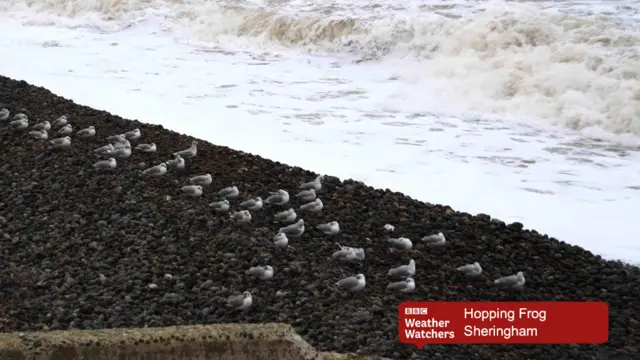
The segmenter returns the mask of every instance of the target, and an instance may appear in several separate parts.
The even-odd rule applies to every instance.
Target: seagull
[[[131,148],[130,146],[127,146],[123,148],[118,148],[114,147],[114,150],[110,153],[113,157],[122,159],[130,157],[132,153]]]
[[[58,138],[50,140],[49,143],[51,144],[51,148],[55,149],[68,148],[71,146],[71,138],[68,136],[66,136],[62,138]]]
[[[442,246],[446,244],[446,240],[443,234],[440,231],[440,233],[423,237],[422,240],[427,243],[427,246],[432,247],[438,247]]]
[[[471,278],[480,276],[482,272],[482,268],[478,262],[474,262],[473,264],[470,264],[458,267],[457,270],[461,272],[466,275],[466,276]]]
[[[110,153],[114,150],[114,146],[111,144],[107,144],[92,151],[101,155],[105,155],[112,154]]]
[[[274,273],[273,269],[270,265],[263,266],[261,266],[251,267],[246,273],[247,275],[251,275],[261,280],[268,280],[272,278]]]
[[[339,233],[340,229],[339,224],[337,221],[331,221],[331,222],[323,224],[318,225],[316,228],[322,232],[326,235],[334,235],[338,233]]]
[[[389,224],[385,224],[384,227],[385,230],[389,232],[393,232],[395,229],[395,227],[393,225]]]
[[[365,257],[364,249],[360,248],[344,247],[339,244],[337,244],[341,249],[332,254],[332,258],[337,259],[343,261],[352,262],[359,261],[363,261]]]
[[[203,192],[201,186],[199,185],[186,185],[181,188],[181,191],[185,194],[190,197],[196,198],[201,196]]]
[[[176,155],[175,158],[166,162],[168,166],[175,169],[180,171],[185,169],[185,162],[183,158],[179,155]]]
[[[318,175],[313,181],[301,184],[299,188],[303,190],[313,189],[313,190],[317,191],[321,189],[322,185],[321,181],[324,179],[324,175]]]
[[[73,129],[71,125],[69,124],[68,124],[64,126],[57,131],[58,134],[63,136],[70,135],[73,133]]]
[[[44,130],[48,131],[51,129],[51,125],[49,121],[43,121],[32,126],[32,129],[35,130]]]
[[[68,123],[67,116],[63,115],[53,121],[51,125],[54,129],[64,126]]]
[[[29,134],[31,137],[40,140],[47,140],[48,138],[48,134],[46,130],[33,130],[35,131],[30,131]]]
[[[80,130],[75,134],[79,137],[84,138],[92,137],[96,135],[96,131],[94,126],[89,126],[89,127]]]
[[[229,201],[225,199],[225,200],[220,201],[211,203],[208,205],[211,207],[217,212],[225,212],[229,211],[230,205]]]
[[[307,190],[303,190],[296,194],[296,196],[301,203],[306,203],[312,201],[317,198],[316,197],[316,193],[314,189],[311,189]]]
[[[0,111],[0,121],[4,121],[8,120],[9,116],[10,116],[10,112],[8,109],[4,108],[3,107]]]
[[[304,220],[300,219],[295,223],[279,229],[279,233],[284,233],[290,236],[294,237],[298,237],[302,235],[304,233],[305,229]]]
[[[115,158],[110,158],[108,159],[99,161],[93,164],[93,167],[97,169],[112,169],[116,168],[117,164]]]
[[[278,205],[286,205],[289,201],[290,197],[288,192],[284,190],[280,189],[275,192],[269,192],[270,196],[265,199],[265,202],[269,204]]]
[[[112,144],[121,143],[125,142],[126,138],[124,135],[125,134],[119,134],[115,135],[112,135],[107,137],[107,141]]]
[[[502,277],[494,281],[495,284],[506,286],[518,289],[523,287],[525,283],[525,278],[522,271],[517,273],[518,274]]]
[[[246,208],[251,211],[257,211],[263,208],[263,202],[261,198],[262,197],[255,197],[257,198],[247,200],[240,203],[239,205],[244,208]]]
[[[279,232],[273,237],[273,241],[276,248],[286,248],[288,245],[288,239],[285,233],[281,232]]]
[[[414,291],[415,289],[415,283],[413,278],[409,277],[405,279],[405,280],[397,282],[391,283],[387,286],[387,289],[400,292],[401,293],[409,293]]]
[[[243,226],[251,222],[252,217],[250,211],[246,210],[241,210],[230,214],[230,216],[231,220],[238,224],[242,224]]]
[[[276,213],[274,216],[275,220],[286,224],[291,223],[292,223],[296,220],[297,214],[296,214],[294,209],[290,207],[290,209],[280,212]]]
[[[415,262],[412,258],[408,265],[402,265],[395,268],[393,268],[388,271],[388,275],[389,277],[398,278],[403,278],[412,277],[415,273],[416,269],[415,266]]]
[[[125,139],[130,140],[135,140],[140,138],[141,137],[141,133],[139,129],[137,128],[134,129],[134,130],[126,132],[127,133],[121,134],[124,135]]]
[[[239,194],[239,189],[235,186],[232,186],[224,188],[217,193],[220,197],[228,199],[232,199],[236,198]]]
[[[114,149],[118,149],[127,147],[131,147],[131,144],[128,139],[120,138],[123,139],[123,140],[114,144]]]
[[[192,142],[191,146],[187,149],[179,151],[173,154],[174,155],[179,155],[183,158],[185,159],[195,157],[197,153],[197,141],[192,141]]]
[[[26,114],[22,113],[17,113],[17,114],[13,116],[12,120],[14,121],[19,120],[27,120],[28,122],[28,118]]]
[[[354,276],[342,279],[335,283],[338,287],[344,290],[352,292],[357,292],[362,290],[365,288],[366,284],[365,276],[362,274],[358,274]]]
[[[204,185],[209,186],[212,182],[212,178],[211,174],[208,173],[204,175],[192,176],[189,180],[191,184],[200,185]]]
[[[412,247],[412,243],[410,239],[403,237],[399,237],[401,238],[389,238],[388,241],[390,245],[391,246],[396,249],[401,250],[410,250]]]
[[[157,177],[165,175],[167,172],[167,167],[165,163],[161,163],[155,166],[151,167],[150,167],[142,171],[142,174],[148,176],[155,176]]]
[[[317,198],[314,201],[300,206],[300,209],[304,211],[315,212],[320,212],[323,208],[323,204],[321,199]]]
[[[245,291],[242,295],[234,296],[230,297],[227,301],[227,306],[232,307],[237,310],[246,310],[250,308],[252,304],[252,298],[251,294],[247,291]]]
[[[18,119],[20,120],[15,120],[10,122],[10,127],[14,130],[23,130],[27,128],[28,128],[28,120],[24,119]]]
[[[156,144],[154,143],[150,143],[148,144],[139,144],[134,148],[137,150],[147,153],[155,153],[157,150]]]

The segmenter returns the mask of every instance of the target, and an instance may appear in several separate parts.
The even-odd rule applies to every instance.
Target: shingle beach
[[[29,126],[65,115],[73,129],[69,149],[51,150],[49,140],[59,136],[50,131],[48,140],[39,140],[29,135],[30,128],[22,131],[11,130],[10,118],[0,124],[0,332],[183,325],[191,324],[283,322],[291,324],[303,338],[319,350],[370,354],[396,359],[640,359],[640,270],[636,267],[604,259],[576,246],[567,244],[516,223],[505,224],[482,214],[475,216],[440,205],[421,202],[391,190],[374,189],[362,183],[325,176],[317,196],[324,206],[320,212],[302,211],[295,196],[301,183],[312,181],[319,174],[214,144],[156,126],[133,121],[73,103],[40,87],[0,76],[0,108],[27,115]],[[430,345],[421,350],[397,341],[397,307],[404,299],[419,301],[606,301],[610,308],[610,338],[605,345],[529,346]],[[288,206],[268,204],[253,212],[250,223],[243,225],[232,222],[228,212],[215,212],[209,204],[221,200],[217,191],[235,185],[241,194],[230,202],[230,212],[240,210],[240,202],[284,189],[292,196]],[[109,158],[96,155],[93,150],[108,143],[107,137],[139,128],[141,137],[132,141],[132,156],[118,160],[114,170],[98,170],[92,164]],[[282,225],[274,220],[274,214],[292,207],[307,226],[301,238],[289,237],[289,248],[275,248],[273,239]],[[389,269],[409,263],[409,259],[415,259],[415,292],[404,295],[387,290]],[[173,153],[187,148],[197,140],[197,156],[187,159],[183,172],[170,168],[164,176],[153,178],[142,176],[141,171],[174,158]],[[366,276],[366,287],[361,293],[347,294],[334,286],[338,280],[361,273]],[[339,248],[336,244],[365,249],[366,259],[350,263],[330,259]],[[202,196],[190,197],[181,190],[193,175],[211,174],[212,184],[203,186]],[[494,279],[522,271],[527,283],[519,290],[494,285]],[[226,300],[248,290],[254,302],[248,311],[230,311]],[[477,262],[483,265],[482,277],[469,281],[456,267]],[[388,237],[411,239],[414,248],[403,253],[389,250]],[[273,278],[263,281],[246,273],[249,268],[268,264],[274,268]],[[430,248],[421,238],[443,232],[447,244]],[[315,227],[335,220],[340,224],[339,234],[327,235]],[[76,131],[94,125],[97,135],[81,139]],[[140,143],[156,143],[157,152],[145,152],[134,149]],[[387,223],[396,228],[391,232],[384,228]]]

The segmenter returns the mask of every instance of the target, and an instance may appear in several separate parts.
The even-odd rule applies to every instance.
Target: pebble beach
[[[203,140],[77,104],[32,84],[0,76],[0,108],[27,115],[29,126],[65,115],[73,129],[69,148],[52,149],[48,139],[36,139],[26,130],[13,130],[7,121],[0,123],[0,265],[0,332],[131,327],[151,327],[194,324],[284,322],[292,325],[303,338],[320,351],[350,352],[396,359],[637,359],[640,355],[640,268],[604,258],[531,229],[520,223],[504,223],[485,214],[471,215],[445,205],[420,202],[391,189],[376,189],[358,181],[316,173],[210,143]],[[420,350],[397,341],[397,307],[402,301],[603,301],[609,304],[610,337],[604,345],[530,346],[431,345]],[[92,150],[106,144],[108,137],[139,129],[141,137],[132,141],[132,155],[118,161],[116,169],[105,170],[92,166],[103,158]],[[273,216],[291,206],[306,223],[304,235],[289,239],[289,248],[277,248],[272,240],[282,226]],[[281,188],[289,192],[292,199],[286,207],[267,204],[253,212],[250,223],[241,226],[228,215],[241,209],[239,203],[257,197],[264,199]],[[185,169],[152,179],[141,174],[143,170],[174,158],[174,153],[187,148],[197,140],[197,156],[187,159]],[[407,263],[415,260],[415,291],[404,294],[388,290],[388,270]],[[300,210],[301,204],[294,196],[301,185],[320,175],[325,175],[317,196],[324,206],[317,212]],[[341,262],[331,258],[339,245],[365,249],[366,257],[360,262]],[[182,189],[192,176],[211,173],[212,182],[197,196],[187,196]],[[230,212],[215,212],[209,204],[222,200],[217,191],[230,186],[239,188],[239,197],[230,201]],[[354,294],[337,289],[336,281],[358,274],[366,276],[366,288]],[[495,279],[523,271],[527,283],[518,289],[495,285]],[[229,310],[228,298],[250,292],[253,305],[246,311]],[[272,265],[273,277],[264,281],[246,274],[251,267]],[[388,238],[410,238],[414,246],[408,251],[391,251]],[[456,268],[476,262],[482,265],[482,275],[470,280]],[[440,232],[447,238],[444,246],[431,246],[420,239]],[[334,221],[340,223],[340,232],[330,235],[316,227]],[[155,143],[156,152],[136,151],[135,146],[144,143]],[[77,131],[94,125],[96,136],[78,137]]]

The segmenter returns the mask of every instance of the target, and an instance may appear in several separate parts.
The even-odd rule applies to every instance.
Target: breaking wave
[[[232,46],[287,47],[309,52],[345,53],[362,61],[370,60],[398,65],[398,76],[422,82],[444,81],[462,110],[510,114],[543,119],[552,124],[578,130],[601,129],[618,134],[640,135],[640,38],[632,7],[620,10],[620,16],[566,13],[541,1],[534,4],[484,2],[483,7],[472,1],[423,4],[408,1],[366,2],[361,0],[340,3],[270,0],[264,2],[187,0],[9,0],[0,4],[0,11],[22,20],[24,25],[41,25],[96,28],[102,31],[120,31],[134,24],[145,21],[157,22],[166,30],[191,40]]]

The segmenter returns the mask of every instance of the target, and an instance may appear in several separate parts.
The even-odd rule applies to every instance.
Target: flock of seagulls
[[[236,185],[220,189],[217,193],[219,200],[208,204],[212,211],[219,213],[228,213],[231,221],[244,227],[251,223],[252,213],[262,210],[265,204],[285,207],[289,204],[290,196],[284,188],[271,193],[264,199],[257,197],[241,201],[238,205],[241,210],[231,211],[231,201],[236,199],[241,195]],[[114,170],[117,166],[117,159],[126,159],[132,155],[131,141],[140,139],[142,135],[139,128],[127,132],[106,137],[108,143],[94,150],[97,155],[107,157],[94,163],[93,167],[98,170]],[[28,133],[33,139],[48,140],[50,131],[58,137],[49,140],[50,149],[63,149],[71,147],[71,136],[74,130],[64,115],[51,122],[43,121],[33,125]],[[305,222],[298,215],[292,206],[275,214],[273,219],[283,225],[272,238],[275,248],[282,249],[289,247],[289,238],[299,238],[305,233]],[[173,153],[173,158],[141,171],[142,176],[156,178],[164,176],[170,170],[185,171],[185,159],[193,159],[197,154],[197,142],[193,141],[190,147]],[[312,181],[301,184],[295,197],[300,205],[298,210],[305,213],[317,213],[322,211],[324,205],[321,199],[317,197],[317,192],[321,190],[324,176],[320,175]],[[387,274],[391,280],[387,287],[388,290],[404,294],[413,292],[416,286],[413,277],[416,271],[415,261],[410,259],[409,264],[390,269]],[[211,174],[191,176],[188,184],[181,187],[182,192],[186,197],[197,198],[203,194],[203,189],[213,183]],[[365,261],[365,249],[339,245],[339,249],[331,255],[333,260],[355,263]],[[365,274],[360,273],[334,282],[335,286],[342,291],[354,293],[362,291],[366,286]],[[246,291],[239,295],[230,297],[226,304],[234,309],[247,310],[253,305],[252,295]],[[494,284],[520,289],[526,283],[522,271],[516,274],[495,279]],[[245,274],[264,281],[272,280],[275,270],[269,265],[251,267]],[[390,238],[387,241],[391,251],[407,252],[413,248],[413,242],[406,237]],[[29,128],[28,116],[23,113],[18,113],[8,122],[13,131],[23,131]],[[469,278],[479,278],[482,274],[482,268],[479,263],[475,263],[461,266],[456,269]],[[443,247],[448,242],[442,233],[424,236],[421,241],[429,247]],[[340,225],[336,220],[326,223],[317,225],[316,229],[329,237],[340,233]],[[74,135],[79,138],[89,138],[97,135],[94,125],[78,130]],[[141,152],[152,153],[158,151],[155,143],[139,143],[134,149]],[[6,109],[0,109],[0,121],[7,122],[10,118],[10,112]],[[392,224],[385,224],[384,229],[390,233],[396,229]]]

